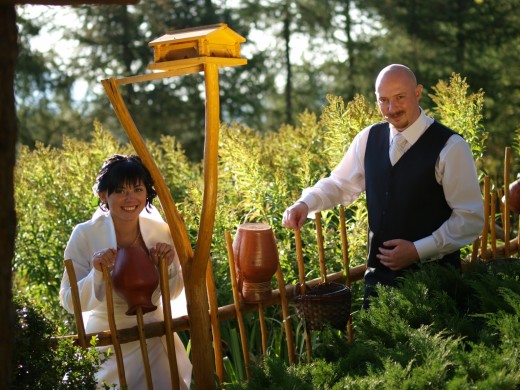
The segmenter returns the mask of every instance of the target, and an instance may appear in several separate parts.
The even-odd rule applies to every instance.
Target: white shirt
[[[470,243],[476,239],[482,230],[484,218],[483,211],[483,202],[473,157],[469,146],[465,140],[455,133],[450,137],[441,151],[435,167],[436,180],[442,186],[446,200],[452,211],[451,216],[432,234],[414,242],[421,261],[437,259]],[[354,202],[365,189],[365,175],[364,166],[365,152],[369,133],[371,125],[357,134],[342,160],[327,178],[322,179],[312,187],[304,189],[300,200],[306,203],[309,208],[309,217],[313,216],[316,212],[332,208],[340,204],[346,206]],[[406,150],[411,147],[434,121],[421,110],[421,115],[413,124],[401,133],[408,142]],[[398,131],[390,124],[390,143]]]
[[[117,247],[115,230],[110,213],[103,213],[97,210],[91,220],[81,223],[74,228],[65,251],[65,259],[72,259],[77,278],[81,309],[88,314],[85,319],[85,329],[87,333],[95,333],[109,329],[105,286],[102,272],[93,267],[91,259],[96,251]],[[154,389],[171,389],[170,371],[167,350],[166,337],[146,339]],[[147,387],[139,341],[121,344],[127,384],[129,389],[143,389]],[[151,215],[144,209],[139,218],[140,231],[147,248],[153,248],[159,241],[173,245],[169,227],[162,219],[157,210],[153,207]],[[168,269],[170,297],[175,304],[171,306],[173,318],[187,314],[186,309],[177,303],[179,296],[184,304],[184,287],[181,268],[177,254]],[[174,342],[181,389],[190,389],[192,366],[181,339],[174,332]],[[127,302],[118,294],[113,294],[114,318],[118,329],[129,328],[137,325],[137,316],[126,316]],[[119,386],[117,363],[113,352],[109,359],[104,362],[96,373],[98,382],[97,389],[103,389],[102,381]],[[62,279],[60,291],[60,301],[63,307],[72,314],[74,310],[70,282],[66,270]],[[164,320],[159,286],[152,295],[151,299],[154,305],[159,306],[156,310],[143,315],[143,322],[147,324]],[[106,352],[110,347],[97,347],[99,351]]]

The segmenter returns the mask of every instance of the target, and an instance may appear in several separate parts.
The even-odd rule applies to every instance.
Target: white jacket
[[[105,289],[102,272],[95,269],[92,264],[93,254],[101,250],[117,247],[114,224],[109,212],[103,213],[98,210],[90,220],[75,226],[65,250],[65,259],[71,259],[77,277],[81,308],[86,313],[85,328],[87,334],[109,330]],[[165,337],[147,339],[148,351],[154,389],[171,389],[168,360]],[[168,225],[162,219],[157,210],[153,209],[151,214],[144,210],[140,215],[140,228],[142,237],[149,250],[159,242],[173,244]],[[129,390],[146,388],[146,383],[139,342],[121,344],[124,359],[125,375]],[[176,254],[173,263],[168,267],[170,299],[182,302],[180,308],[178,304],[172,308],[172,316],[175,318],[186,314],[182,274],[178,257]],[[182,388],[190,389],[192,367],[182,342],[175,333],[175,348]],[[137,317],[124,314],[128,308],[125,300],[117,294],[113,293],[115,323],[118,329],[137,326]],[[110,359],[103,364],[97,374],[99,386],[104,379],[109,384],[114,383],[119,385],[115,356],[112,354]],[[61,283],[60,294],[61,305],[69,312],[73,313],[72,295],[68,276],[65,270]],[[159,286],[152,295],[152,302],[159,307],[154,311],[144,314],[143,319],[145,324],[164,320]],[[99,351],[106,351],[109,347],[100,347]]]

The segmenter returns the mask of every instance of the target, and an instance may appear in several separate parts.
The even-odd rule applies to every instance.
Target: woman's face
[[[112,218],[124,221],[131,221],[137,219],[142,210],[145,208],[147,195],[146,188],[142,181],[140,180],[134,184],[126,183],[123,187],[117,188],[109,195],[107,195],[107,190],[99,194],[101,199],[109,208]]]

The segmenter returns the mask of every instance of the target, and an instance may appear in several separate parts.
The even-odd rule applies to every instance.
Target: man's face
[[[402,131],[409,127],[419,117],[420,113],[419,102],[422,90],[422,86],[414,83],[407,74],[399,71],[388,71],[380,80],[376,86],[376,95],[379,109],[385,120],[394,126],[397,130]]]

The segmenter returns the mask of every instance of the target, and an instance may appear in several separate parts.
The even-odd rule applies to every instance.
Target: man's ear
[[[419,101],[422,95],[423,87],[421,84],[418,84],[415,90],[416,97],[418,101]]]

